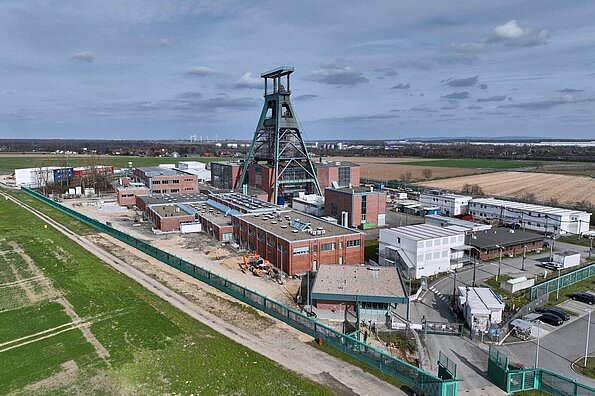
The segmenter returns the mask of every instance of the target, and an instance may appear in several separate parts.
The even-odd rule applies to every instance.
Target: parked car
[[[542,264],[544,268],[545,268],[553,270],[563,269],[563,265],[561,263],[557,263],[552,261],[547,261],[549,262],[545,262]]]
[[[586,303],[590,305],[591,305],[595,304],[595,295],[588,293],[574,293],[569,296],[574,300],[575,300]]]
[[[563,320],[559,316],[552,313],[542,313],[539,319],[540,320],[545,323],[549,324],[553,326],[558,326],[562,324]]]
[[[554,314],[558,316],[564,321],[570,320],[570,315],[562,309],[546,307],[539,307],[535,309],[536,312],[541,313],[550,313]]]
[[[581,236],[585,238],[594,238],[595,236],[595,231],[584,231],[586,232],[582,232]]]

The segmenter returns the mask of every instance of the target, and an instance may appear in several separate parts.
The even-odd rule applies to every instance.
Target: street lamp
[[[521,268],[523,272],[525,269],[526,252],[527,245],[525,244],[523,247],[523,253],[522,262],[522,266]]]
[[[589,261],[591,258],[591,252],[593,248],[593,242],[594,236],[592,235],[589,237],[590,241],[590,245],[588,255]]]
[[[557,288],[556,295],[556,302],[559,298],[560,282],[561,271],[561,268],[558,268]]]
[[[499,248],[499,257],[498,270],[496,278],[496,280],[497,282],[499,278],[501,274],[501,273],[502,253],[504,248],[500,245],[496,245],[497,248]]]
[[[590,328],[591,316],[591,310],[587,310],[588,314],[587,330],[586,339],[585,354],[584,359],[584,363],[583,367],[586,368],[587,366],[588,349],[589,345]]]
[[[474,257],[473,260],[473,275],[472,286],[475,287],[476,287],[476,271],[477,261],[480,260],[481,251],[477,248],[473,246],[471,246],[469,247],[477,252],[477,257]]]
[[[538,368],[539,360],[539,355],[540,337],[540,322],[541,321],[537,320],[537,343],[536,347],[535,364],[534,368]]]

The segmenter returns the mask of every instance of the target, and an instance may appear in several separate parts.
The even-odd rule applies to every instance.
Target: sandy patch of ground
[[[441,188],[460,191],[465,184],[478,184],[483,190],[485,194],[506,197],[513,197],[520,198],[527,194],[534,194],[538,203],[548,202],[553,198],[564,204],[573,205],[579,201],[586,200],[595,206],[595,179],[589,177],[525,172],[498,172],[489,174],[453,178],[445,180],[432,181],[420,183],[422,185],[435,188]]]

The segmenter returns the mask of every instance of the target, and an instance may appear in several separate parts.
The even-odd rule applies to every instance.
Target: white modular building
[[[314,194],[306,194],[300,192],[298,196],[293,198],[292,203],[292,208],[298,211],[320,217],[324,216],[325,197]]]
[[[469,202],[472,198],[471,196],[467,196],[455,194],[445,194],[421,193],[419,200],[420,204],[425,207],[436,207],[440,208],[440,213],[447,216],[463,215],[468,213]]]
[[[54,183],[54,170],[61,169],[60,167],[42,167],[40,168],[29,168],[15,169],[15,173],[16,185],[25,187],[34,188],[38,188],[50,183]]]
[[[489,330],[492,324],[499,324],[502,320],[502,315],[505,305],[490,288],[474,287],[470,287],[458,286],[457,291],[458,298],[457,301],[458,308],[463,312],[467,324],[471,330],[486,332]]]
[[[492,198],[474,198],[469,203],[469,212],[476,218],[484,220],[489,220],[498,219],[504,224],[514,224],[521,228],[538,231],[549,234],[579,234],[589,230],[589,226],[591,213],[582,211],[551,207],[533,204],[522,203]]]
[[[462,230],[466,232],[474,232],[488,230],[492,228],[491,224],[479,223],[475,222],[456,218],[439,215],[426,215],[424,218],[426,224],[428,224],[451,229],[457,229]]]
[[[180,161],[178,164],[178,169],[181,170],[195,169],[196,170],[205,170],[206,168],[206,164],[202,162],[196,161]]]
[[[462,267],[466,260],[465,251],[465,233],[463,232],[426,224],[414,225],[380,230],[379,237],[379,264],[386,266],[399,266],[405,276],[418,279],[424,276],[430,276]]]

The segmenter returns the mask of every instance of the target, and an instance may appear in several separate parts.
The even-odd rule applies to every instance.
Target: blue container
[[[277,204],[280,205],[284,205],[285,203],[285,196],[281,195],[277,197]]]

